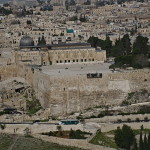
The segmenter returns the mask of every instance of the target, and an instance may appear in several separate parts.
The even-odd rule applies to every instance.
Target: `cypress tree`
[[[149,131],[147,143],[148,147],[147,145],[148,149],[149,150],[150,150],[150,133]]]
[[[36,45],[40,45],[41,42],[41,38],[39,36],[38,40],[38,44]]]
[[[124,49],[124,55],[129,55],[131,52],[131,44],[130,39],[128,34],[124,35],[122,39],[121,39],[123,43]]]
[[[134,145],[133,150],[138,150],[138,146],[135,138],[134,141]]]
[[[147,150],[147,141],[146,132],[144,136],[144,140],[143,147],[144,145],[144,150]]]
[[[46,45],[46,42],[44,36],[42,36],[41,41],[41,45]]]
[[[139,150],[145,150],[142,148],[144,148],[143,144],[142,133],[143,132],[140,132],[140,136],[139,145]]]

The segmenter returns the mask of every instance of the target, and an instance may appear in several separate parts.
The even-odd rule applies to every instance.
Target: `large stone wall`
[[[3,66],[4,65],[0,66],[0,81],[8,79],[12,77],[17,77],[17,69],[16,65],[7,65]]]
[[[150,74],[149,70],[142,70],[130,72],[118,73],[103,74],[102,78],[89,78],[85,75],[67,76],[60,76],[58,77],[46,75],[37,69],[33,69],[24,66],[20,66],[18,70],[19,70],[18,75],[23,77],[32,85],[36,92],[36,95],[39,100],[44,108],[49,108],[52,115],[68,114],[72,112],[76,112],[81,111],[90,107],[107,104],[110,105],[116,105],[120,104],[127,94],[128,92],[132,92],[141,89],[150,89]]]

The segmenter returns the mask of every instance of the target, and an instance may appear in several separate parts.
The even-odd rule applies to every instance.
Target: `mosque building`
[[[20,47],[15,51],[16,55],[16,62],[18,63],[22,62],[21,63],[36,65],[44,65],[63,64],[67,64],[74,63],[72,64],[79,63],[89,63],[102,62],[106,61],[106,52],[105,50],[101,50],[101,48],[97,48],[91,47],[92,46],[88,43],[65,43],[57,44],[45,45],[47,44],[39,45],[34,46],[34,40],[30,37],[26,35],[27,36],[22,37],[20,41]]]

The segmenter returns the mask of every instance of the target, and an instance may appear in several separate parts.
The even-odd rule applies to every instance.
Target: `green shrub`
[[[75,131],[71,129],[69,134],[69,138],[72,139],[85,139],[83,132],[81,130],[77,130]]]
[[[30,101],[29,100],[25,100],[27,101],[27,110],[29,114],[33,114],[37,112],[42,108],[40,102],[36,99],[34,99]]]
[[[1,129],[3,130],[7,127],[6,126],[5,124],[0,124]]]
[[[131,122],[131,119],[129,118],[128,117],[127,122]]]
[[[125,100],[123,102],[122,100],[121,106],[125,106],[130,105],[129,101]]]
[[[148,118],[147,115],[144,119],[145,122],[148,122]]]
[[[117,122],[120,123],[123,121],[120,119],[118,119]]]
[[[136,122],[140,122],[140,119],[138,118],[135,119]]]

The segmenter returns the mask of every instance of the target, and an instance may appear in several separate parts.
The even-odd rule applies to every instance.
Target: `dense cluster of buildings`
[[[75,0],[77,1],[71,0],[66,1],[64,0],[59,0],[43,1],[45,2],[34,0],[12,0],[8,6],[4,6],[5,9],[11,9],[13,13],[9,15],[0,14],[0,32],[1,36],[0,45],[1,64],[9,64],[13,63],[17,61],[22,61],[34,64],[42,65],[43,64],[48,64],[76,62],[90,62],[94,61],[98,62],[100,61],[104,62],[106,60],[105,51],[102,51],[99,47],[98,49],[92,48],[89,44],[85,44],[90,36],[94,36],[104,40],[108,34],[113,43],[119,38],[128,33],[130,36],[132,44],[137,35],[140,34],[149,38],[150,34],[150,2],[145,2],[143,3],[134,1],[128,2],[121,4],[116,3],[116,1],[112,1],[112,5],[107,5],[108,1],[107,0],[104,6],[96,5],[101,1],[93,0],[89,1],[83,0]],[[39,41],[43,38],[45,42],[44,46],[39,44]],[[25,47],[21,47],[20,43],[27,42]],[[52,5],[52,9],[46,9],[51,7]],[[25,40],[22,42],[20,41]]]

